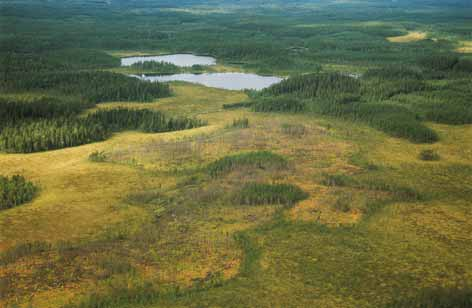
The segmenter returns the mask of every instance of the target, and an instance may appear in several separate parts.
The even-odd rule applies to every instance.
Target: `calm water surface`
[[[206,56],[198,56],[190,54],[170,54],[172,55],[152,56],[147,56],[127,57],[121,59],[121,66],[129,66],[135,63],[148,61],[165,62],[171,63],[177,66],[182,67],[190,67],[194,65],[216,65],[216,59],[212,57]]]
[[[133,76],[144,80],[164,82],[173,81],[182,81],[200,84],[205,86],[230,90],[242,90],[247,89],[260,90],[282,81],[283,78],[271,76],[262,76],[254,74],[244,73],[208,73],[200,74],[182,73],[184,74],[162,75],[150,75],[148,76],[144,75],[140,76],[134,75]]]

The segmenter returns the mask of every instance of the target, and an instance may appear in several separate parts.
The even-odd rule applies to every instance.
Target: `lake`
[[[131,75],[143,80],[164,82],[175,81],[182,81],[204,85],[210,87],[231,90],[244,90],[246,89],[261,90],[279,82],[283,80],[283,78],[271,76],[263,76],[255,74],[245,73],[205,73],[201,74],[181,73],[183,74],[163,75],[141,75],[143,76]]]
[[[129,66],[135,63],[148,61],[165,62],[171,63],[177,66],[182,67],[190,67],[194,65],[216,65],[216,59],[212,57],[206,56],[198,56],[190,54],[170,54],[172,55],[150,56],[145,56],[127,57],[121,59],[121,66]]]

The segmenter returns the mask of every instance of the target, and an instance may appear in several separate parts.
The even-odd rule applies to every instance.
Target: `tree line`
[[[205,122],[199,119],[183,117],[170,117],[161,112],[144,109],[115,108],[117,109],[102,109],[88,116],[86,120],[96,123],[100,123],[106,130],[114,132],[125,130],[137,130],[150,133],[174,131],[188,129],[205,125]]]
[[[53,91],[65,95],[79,97],[88,101],[96,103],[107,101],[149,101],[156,98],[168,97],[171,94],[169,86],[158,82],[143,81],[136,78],[110,72],[98,71],[89,71],[87,72],[65,72],[13,73],[8,75],[0,81],[0,88],[9,91]]]
[[[78,99],[65,97],[45,96],[39,96],[35,97],[0,97],[0,127],[19,122],[28,119],[32,120],[33,119],[50,118],[75,115],[78,114],[86,109],[94,106],[94,104]]]
[[[44,119],[36,121],[26,121],[16,125],[9,126],[3,129],[0,134],[0,150],[10,153],[29,153],[70,147],[89,143],[104,140],[110,136],[110,132],[104,128],[102,124],[85,119],[69,117],[64,118]]]
[[[137,130],[145,132],[163,132],[187,129],[205,125],[203,121],[196,119],[180,117],[169,117],[158,111],[142,110],[120,108],[118,109],[100,110],[85,117],[75,117],[71,116],[37,120],[33,121],[25,121],[5,127],[0,131],[0,150],[10,153],[29,153],[71,147],[107,139],[113,132],[117,132],[125,130]]]
[[[354,78],[338,73],[322,73],[320,74],[308,74],[295,76],[284,80],[279,83],[272,86],[263,91],[263,94],[276,96],[280,95],[291,94],[298,96],[309,98],[319,97],[334,96],[340,93],[359,93],[360,89],[360,81]]]
[[[268,88],[255,98],[252,107],[254,111],[265,112],[294,112],[307,111],[363,122],[392,136],[408,139],[413,142],[420,143],[431,143],[438,140],[438,135],[431,129],[421,123],[421,117],[407,107],[381,101],[396,95],[424,91],[428,89],[425,83],[417,78],[410,80],[392,80],[378,79],[378,75],[384,72],[375,71],[368,74],[368,77],[356,78],[340,74],[329,74],[331,73],[301,75],[290,78]],[[411,72],[406,73],[402,69],[396,75],[411,76]]]

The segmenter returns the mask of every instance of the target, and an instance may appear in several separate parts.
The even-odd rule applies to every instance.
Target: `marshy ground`
[[[40,194],[31,203],[2,212],[0,217],[2,262],[0,283],[2,305],[18,303],[35,307],[54,307],[81,302],[86,307],[106,303],[126,307],[143,307],[222,306],[266,307],[271,306],[376,307],[393,302],[397,294],[415,297],[422,289],[463,287],[472,281],[472,214],[470,207],[472,192],[472,127],[430,124],[443,138],[433,145],[422,145],[391,137],[361,124],[313,115],[255,113],[245,109],[225,110],[222,105],[246,100],[245,93],[206,88],[175,82],[172,86],[173,96],[151,103],[101,103],[100,108],[123,106],[154,109],[208,120],[208,126],[182,131],[154,134],[131,132],[118,133],[108,140],[83,146],[32,154],[0,154],[0,168],[5,175],[23,174],[39,186]],[[287,206],[274,204],[240,205],[235,198],[247,182],[296,185],[308,194],[303,201]],[[283,166],[236,163],[215,177],[208,170],[211,163],[235,154],[268,151],[287,162]],[[423,161],[418,158],[422,150],[431,148],[442,157],[439,161]],[[89,155],[97,150],[103,153],[103,162],[89,161]],[[233,120],[248,118],[248,128],[232,127]]]

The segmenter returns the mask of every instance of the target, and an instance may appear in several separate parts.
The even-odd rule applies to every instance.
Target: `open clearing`
[[[394,43],[407,43],[419,41],[424,40],[427,38],[427,33],[418,31],[411,31],[407,33],[409,34],[402,35],[402,36],[388,37],[387,38],[388,41]]]
[[[456,49],[457,52],[464,53],[472,53],[472,41],[463,41],[459,43],[461,46]]]
[[[323,287],[328,283],[345,285],[348,278],[365,273],[365,246],[369,247],[369,259],[379,260],[374,266],[384,274],[371,276],[372,284],[355,286],[356,291],[367,295],[369,288],[384,282],[385,296],[370,300],[385,303],[407,274],[422,288],[461,280],[472,281],[471,253],[472,213],[466,208],[470,201],[461,195],[469,189],[471,161],[471,144],[464,141],[472,138],[472,126],[453,127],[438,124],[436,129],[449,137],[433,146],[445,158],[432,167],[416,158],[423,146],[390,137],[362,125],[320,117],[284,114],[261,114],[242,109],[222,110],[223,103],[234,103],[245,99],[244,93],[205,88],[194,85],[176,83],[172,86],[175,96],[153,103],[142,104],[120,103],[101,104],[100,108],[124,106],[162,110],[175,114],[193,115],[209,121],[209,126],[184,131],[158,134],[130,132],[117,134],[108,141],[61,150],[27,155],[0,155],[0,166],[6,175],[21,172],[40,185],[41,193],[32,203],[0,213],[2,252],[20,242],[16,234],[22,234],[21,241],[45,241],[53,245],[71,245],[74,257],[59,251],[24,257],[2,269],[2,277],[11,277],[21,272],[21,279],[12,279],[8,285],[20,291],[20,301],[41,308],[61,305],[81,294],[108,289],[103,277],[109,275],[101,260],[108,259],[127,264],[133,268],[133,275],[119,277],[132,287],[137,278],[162,285],[175,284],[185,288],[217,272],[225,282],[221,291],[236,295],[241,287],[247,296],[243,303],[265,305],[268,299],[259,293],[261,289],[289,290],[288,285],[295,285],[305,294],[317,291],[318,299],[305,299],[307,304],[315,302],[323,306],[356,307],[364,302]],[[377,213],[375,220],[363,218],[364,207],[369,200],[387,200],[389,194],[364,188],[326,186],[322,180],[324,174],[339,174],[411,186],[427,194],[433,181],[441,197],[433,201],[395,202]],[[250,180],[293,183],[309,193],[309,198],[289,210],[272,204],[241,208],[220,198]],[[281,171],[237,169],[217,180],[202,178],[197,169],[232,152],[268,150],[288,158],[291,168]],[[241,264],[254,247],[241,248],[233,236],[244,231],[261,253],[251,273],[244,274]],[[166,209],[156,224],[146,196],[156,193]],[[104,163],[89,162],[87,156],[96,149],[107,153],[109,160]],[[249,118],[250,127],[246,129],[225,128],[234,118]],[[185,296],[173,303],[165,300],[153,307],[177,307],[189,305],[190,298]],[[305,126],[303,135],[290,135],[283,130],[288,124]],[[350,196],[350,207],[342,211],[336,208],[340,196]],[[366,173],[358,159],[379,167],[374,173]],[[226,296],[220,297],[218,292],[200,296],[211,296],[213,302],[224,303]],[[47,269],[50,273],[49,281],[36,274]],[[335,268],[350,269],[331,278]],[[290,304],[293,296],[285,294],[282,304]],[[460,272],[447,271],[450,264],[460,268]],[[47,263],[51,258],[59,258],[66,261]],[[79,274],[73,270],[79,268],[89,268]],[[125,265],[111,264],[111,270]],[[416,254],[405,259],[413,248]],[[298,264],[308,264],[310,268],[300,268]],[[1,303],[10,302],[8,294]],[[258,293],[252,286],[259,284]],[[35,297],[29,296],[34,287]],[[328,251],[318,248],[330,246]],[[66,278],[74,273],[74,280]],[[463,183],[460,188],[452,183]],[[450,250],[451,245],[459,249]]]

